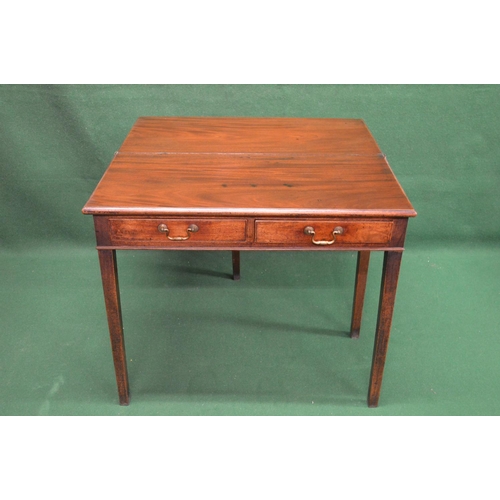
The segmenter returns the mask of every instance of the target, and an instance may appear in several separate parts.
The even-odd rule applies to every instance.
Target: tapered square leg
[[[128,405],[130,400],[125,348],[123,332],[121,309],[118,279],[116,257],[115,250],[98,250],[104,295],[108,322],[112,351],[119,396],[120,405]]]
[[[232,251],[232,255],[233,273],[233,280],[240,280],[240,251]]]
[[[359,251],[357,258],[357,266],[352,315],[351,330],[351,338],[359,338],[363,307],[366,287],[369,264],[370,256],[370,251]]]
[[[376,332],[371,371],[368,399],[368,407],[377,407],[380,395],[384,368],[389,340],[396,294],[397,284],[402,256],[402,252],[390,251],[385,251],[384,258],[380,298]]]

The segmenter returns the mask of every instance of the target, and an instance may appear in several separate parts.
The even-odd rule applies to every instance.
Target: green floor
[[[118,252],[118,258],[131,392],[131,406],[121,408],[118,403],[96,252],[89,243],[88,248],[65,246],[2,253],[2,328],[0,334],[0,415],[461,415],[496,415],[500,413],[498,390],[500,371],[499,246],[406,246],[380,405],[376,410],[365,407],[377,309],[382,254],[373,252],[360,340],[348,338],[355,266],[355,253],[273,252],[243,252],[241,282],[231,281],[231,252]]]

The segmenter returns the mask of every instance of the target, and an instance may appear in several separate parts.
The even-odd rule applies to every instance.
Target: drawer
[[[134,244],[165,247],[172,246],[207,246],[228,243],[242,243],[246,242],[247,226],[247,219],[229,219],[163,218],[109,218],[109,233],[111,245],[125,245],[134,246]]]
[[[299,247],[328,247],[366,245],[388,245],[391,240],[393,228],[393,221],[368,221],[362,220],[358,221],[334,220],[305,220],[255,220],[255,243],[260,244]]]

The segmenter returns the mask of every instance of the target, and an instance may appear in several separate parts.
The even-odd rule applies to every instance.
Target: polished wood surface
[[[129,388],[127,368],[121,309],[116,258],[115,250],[98,250],[106,309],[113,358],[118,389],[120,405],[129,405]]]
[[[183,244],[169,238],[181,238],[189,236],[184,245],[211,242],[215,244],[226,242],[245,242],[247,238],[247,219],[210,219],[188,218],[181,219],[169,218],[157,218],[153,219],[145,218],[140,219],[134,218],[118,218],[109,220],[110,228],[110,236],[113,242],[118,245],[130,242],[158,245],[167,245]],[[197,232],[187,232],[188,227],[193,224],[199,228]],[[161,224],[169,228],[168,235],[158,229]]]
[[[120,149],[121,153],[277,153],[374,155],[382,153],[363,120],[347,119],[267,118],[214,117],[141,117],[136,122]]]
[[[89,214],[142,214],[161,215],[182,214],[205,215],[271,215],[298,214],[316,216],[349,216],[384,217],[388,216],[411,217],[415,212],[395,178],[385,158],[377,156],[310,156],[228,155],[205,154],[141,155],[118,154],[114,159],[83,211]]]
[[[363,121],[346,119],[146,117],[138,119],[84,208],[82,213],[93,214],[120,404],[129,404],[129,392],[115,253],[116,249],[205,250],[232,250],[233,279],[240,279],[240,250],[358,251],[358,257],[351,328],[351,337],[359,337],[370,251],[385,251],[379,311],[368,398],[369,407],[378,405],[393,312],[397,282],[408,220],[416,214],[380,149]]]
[[[337,246],[361,244],[368,245],[386,245],[391,241],[393,223],[386,221],[360,221],[354,222],[350,220],[336,219],[324,220],[302,219],[300,220],[257,220],[255,228],[255,239],[256,243],[277,244],[285,244],[297,246],[315,247],[311,237],[304,232],[305,227],[312,227],[315,232],[315,240],[332,240],[333,230],[337,227],[342,227],[343,233],[335,236],[335,241],[332,245]]]
[[[356,276],[353,304],[353,310],[351,324],[351,338],[359,338],[365,294],[368,272],[370,256],[370,251],[358,251],[357,261]]]
[[[152,249],[210,249],[281,250],[304,250],[325,251],[370,249],[374,250],[403,249],[406,219],[381,220],[377,219],[357,218],[312,218],[304,219],[272,218],[262,219],[229,217],[225,218],[175,217],[104,216],[94,216],[98,248],[107,249],[145,248]],[[312,228],[315,232],[315,240],[330,240],[335,229],[340,227],[343,234],[335,235],[335,241],[329,246],[315,244],[311,235],[305,233],[305,228]],[[190,232],[189,227],[195,223],[197,232]],[[169,228],[167,234],[159,227]]]
[[[417,215],[363,121],[357,120],[313,119],[189,118],[141,118],[136,123],[83,210],[86,214],[161,215],[181,214],[265,216],[298,214],[316,216],[411,217]]]
[[[396,293],[402,255],[402,252],[396,252],[386,251],[384,255],[382,278],[377,325],[371,371],[368,398],[368,407],[377,407],[379,400],[385,363],[389,341],[391,327],[395,302]]]

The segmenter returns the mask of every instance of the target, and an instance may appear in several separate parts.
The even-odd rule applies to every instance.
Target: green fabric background
[[[38,85],[4,85],[0,87],[0,226],[2,275],[0,333],[0,414],[498,414],[499,354],[500,126],[500,90],[499,86],[243,85],[60,86]],[[359,342],[347,339],[356,256],[350,253],[243,253],[241,283],[228,280],[231,265],[229,252],[120,252],[118,256],[132,399],[130,408],[118,407],[91,217],[80,214],[83,206],[138,115],[347,117],[364,118],[419,215],[410,221],[380,408],[371,411],[365,407],[382,257],[375,253],[370,270],[364,319]]]

